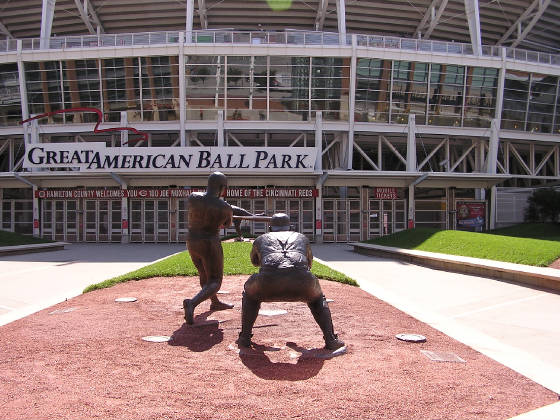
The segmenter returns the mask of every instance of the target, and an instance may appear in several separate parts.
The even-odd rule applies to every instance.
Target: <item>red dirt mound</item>
[[[321,282],[325,295],[335,301],[330,303],[335,329],[348,345],[347,354],[331,359],[322,358],[322,336],[305,303],[264,304],[263,309],[285,309],[287,314],[275,316],[258,316],[254,331],[255,348],[239,352],[235,343],[240,327],[241,292],[246,276],[232,276],[224,279],[222,299],[236,305],[233,310],[210,313],[208,301],[197,307],[194,326],[186,326],[183,321],[182,299],[195,295],[199,288],[197,278],[156,278],[123,284],[86,294],[0,328],[0,412],[3,419],[94,419],[143,419],[318,418],[341,419],[504,419],[556,401],[556,394],[362,291],[358,288],[330,282]],[[463,359],[465,363],[431,361],[421,350],[452,353]],[[415,344],[398,341],[394,335],[403,332],[419,333],[427,337],[426,343]],[[173,337],[169,343],[143,342],[142,336],[163,335]],[[116,303],[115,298],[127,296],[139,298],[134,303]]]

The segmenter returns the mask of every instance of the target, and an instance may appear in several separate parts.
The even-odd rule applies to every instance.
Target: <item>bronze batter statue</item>
[[[220,289],[223,277],[223,251],[219,235],[220,228],[228,227],[232,224],[233,211],[231,205],[219,198],[225,193],[227,182],[225,175],[219,172],[213,172],[208,179],[208,188],[206,193],[194,192],[189,195],[187,203],[188,209],[188,231],[186,243],[193,262],[199,273],[201,291],[192,298],[183,301],[186,322],[192,325],[195,307],[207,299],[211,299],[210,310],[216,310],[232,309],[233,305],[219,301],[216,294]]]
[[[237,345],[244,347],[251,347],[252,328],[257,317],[262,302],[287,301],[297,301],[306,302],[312,313],[315,320],[323,332],[326,349],[334,350],[344,346],[344,342],[335,335],[330,311],[324,295],[317,279],[310,271],[313,257],[310,244],[308,238],[302,234],[291,231],[289,217],[285,214],[279,213],[272,216],[270,227],[271,232],[258,237],[254,242],[251,254],[251,262],[256,266],[260,266],[259,272],[251,276],[244,285],[242,304],[242,326]]]

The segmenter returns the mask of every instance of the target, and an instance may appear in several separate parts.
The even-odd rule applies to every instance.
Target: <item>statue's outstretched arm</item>
[[[246,210],[240,207],[233,205],[231,205],[231,207],[233,211],[233,215],[236,216],[253,216],[255,215]]]

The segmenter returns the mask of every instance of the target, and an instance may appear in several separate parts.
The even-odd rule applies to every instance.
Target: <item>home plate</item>
[[[325,360],[337,357],[343,355],[347,353],[347,346],[343,346],[335,350],[330,350],[325,348],[319,349],[315,349],[305,350],[301,355],[302,358],[310,358],[323,359]]]
[[[64,313],[68,313],[74,311],[78,309],[77,307],[72,307],[70,308],[59,309],[51,312],[50,311],[49,315],[53,314]]]
[[[287,311],[282,309],[262,309],[260,310],[259,311],[259,315],[268,316],[276,316],[280,315],[287,314]]]
[[[419,334],[401,333],[394,336],[398,339],[402,341],[420,343],[420,342],[424,342],[426,341],[426,337],[422,335]]]
[[[151,342],[158,343],[171,341],[169,336],[146,336],[141,338],[145,341]]]

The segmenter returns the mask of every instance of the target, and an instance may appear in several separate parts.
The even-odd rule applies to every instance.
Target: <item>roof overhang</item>
[[[153,171],[148,173],[122,172],[94,172],[50,171],[39,171],[35,172],[20,172],[16,174],[12,173],[0,173],[0,188],[30,188],[30,183],[40,188],[104,187],[119,187],[124,184],[129,187],[178,185],[183,186],[202,186],[207,185],[207,179],[210,172]],[[293,187],[298,186],[315,187],[322,173],[292,173],[288,174],[277,171],[230,173],[224,170],[227,177],[229,186],[245,186],[250,187],[271,185],[278,186]]]
[[[511,175],[488,174],[482,173],[468,173],[464,174],[442,173],[429,173],[428,176],[417,184],[418,187],[439,188],[449,187],[464,188],[490,188],[511,178]]]
[[[413,185],[418,187],[439,188],[449,187],[466,188],[489,188],[513,177],[509,175],[479,173],[444,173],[422,172],[356,171],[327,171],[329,176],[324,185],[329,186],[338,186],[342,185],[351,186],[401,187],[406,187]]]

